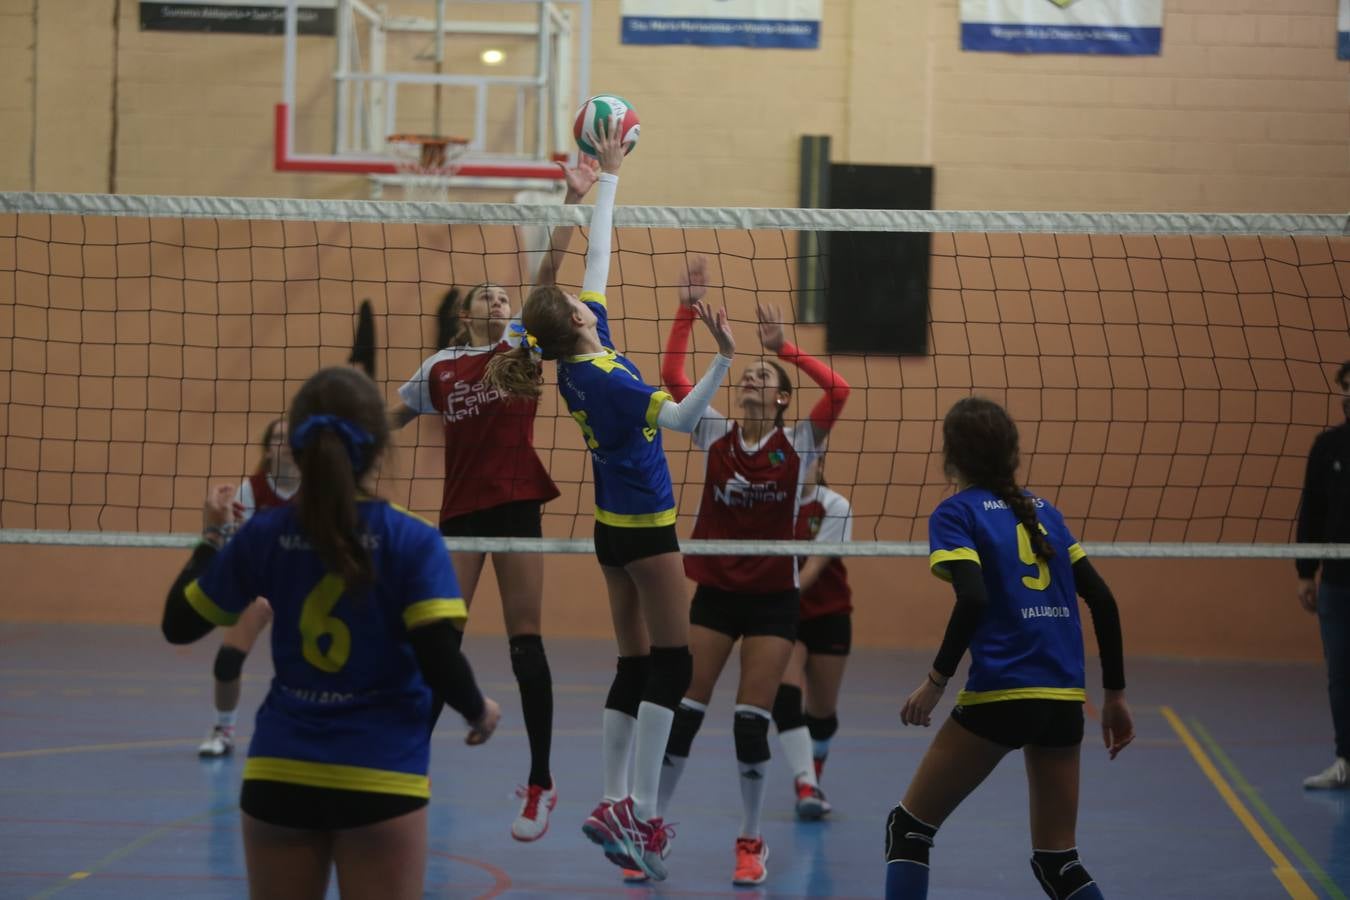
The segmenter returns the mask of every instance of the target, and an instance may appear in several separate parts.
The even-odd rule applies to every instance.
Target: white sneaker
[[[511,829],[512,837],[519,841],[527,842],[536,840],[543,836],[548,828],[550,812],[555,808],[557,801],[556,782],[546,789],[536,785],[530,785],[516,789],[516,795],[523,800],[520,813],[513,823]]]
[[[1333,764],[1319,774],[1304,779],[1303,786],[1308,789],[1344,789],[1350,786],[1350,761],[1344,758],[1338,757]]]
[[[199,757],[214,758],[226,756],[232,753],[234,745],[234,727],[215,725],[198,748]]]

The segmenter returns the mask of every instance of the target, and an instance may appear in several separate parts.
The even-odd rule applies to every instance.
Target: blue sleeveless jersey
[[[942,501],[929,518],[930,570],[940,578],[951,580],[944,565],[955,560],[970,560],[980,564],[989,602],[970,644],[971,666],[966,686],[957,699],[957,706],[1015,699],[1042,699],[1085,700],[1083,634],[1071,565],[1086,555],[1069,532],[1059,511],[1043,499],[1035,498],[1038,520],[1056,554],[1048,561],[1040,561],[1032,552],[1029,534],[1006,504],[986,489],[972,487]]]
[[[657,417],[664,402],[672,398],[667,392],[645,384],[636,366],[614,350],[609,329],[604,295],[585,291],[579,298],[596,313],[598,334],[606,353],[571,357],[558,360],[559,389],[572,416],[580,426],[591,456],[594,476],[597,521],[619,527],[650,527],[674,524],[677,510]]]
[[[271,642],[275,675],[256,722],[243,777],[321,787],[429,797],[429,742],[433,695],[420,674],[407,629],[439,619],[463,621],[467,614],[448,555],[438,531],[421,518],[381,500],[364,500],[357,504],[362,531],[374,563],[374,582],[368,590],[351,594],[338,576],[329,573],[300,530],[295,505],[257,512],[212,560],[206,573],[187,587],[187,600],[204,618],[218,625],[230,625],[255,597],[267,596],[273,611]]]

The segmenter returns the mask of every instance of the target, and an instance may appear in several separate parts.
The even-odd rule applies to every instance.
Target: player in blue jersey
[[[912,900],[927,897],[929,852],[937,829],[1010,750],[1022,748],[1029,782],[1034,875],[1051,900],[1090,900],[1103,896],[1079,860],[1075,838],[1085,689],[1082,632],[1076,594],[1083,597],[1091,613],[1101,655],[1105,698],[1100,714],[1104,741],[1112,760],[1135,737],[1126,700],[1120,620],[1114,597],[1052,505],[1024,491],[1014,481],[1019,461],[1017,428],[1004,409],[993,401],[971,397],[955,403],[943,422],[945,470],[959,490],[936,507],[929,520],[931,571],[954,586],[957,602],[932,669],[905,702],[900,718],[907,725],[930,725],[932,712],[967,649],[971,655],[970,675],[950,718],[934,738],[900,805],[893,808],[887,823],[887,900]]]
[[[617,133],[606,132],[597,148],[601,166],[582,291],[578,298],[552,286],[536,288],[523,304],[521,346],[492,360],[488,377],[498,388],[513,395],[536,396],[540,393],[540,360],[558,359],[558,386],[592,456],[596,499],[595,550],[605,578],[620,656],[603,717],[604,798],[582,826],[589,839],[603,846],[609,860],[658,880],[665,879],[669,833],[656,811],[662,760],[674,712],[689,685],[692,667],[688,646],[688,610],[681,557],[675,531],[676,504],[661,439],[661,428],[692,432],[730,366],[735,347],[724,310],[714,315],[701,303],[696,311],[715,337],[720,351],[692,393],[678,404],[665,391],[646,385],[636,367],[616,351],[610,333],[606,300],[613,205],[624,152]],[[634,757],[630,780],[629,755]]]
[[[203,540],[167,595],[162,624],[163,635],[174,644],[196,641],[216,626],[231,625],[258,595],[268,597],[273,611],[272,650],[275,676],[257,717],[239,799],[251,898],[323,898],[334,864],[343,898],[421,898],[427,847],[428,762],[433,690],[471,723],[467,743],[480,744],[491,735],[501,714],[496,703],[483,697],[459,648],[466,611],[442,538],[431,524],[368,493],[365,485],[387,444],[386,412],[376,385],[354,369],[332,368],[315,373],[296,393],[288,417],[289,444],[301,475],[296,502],[258,512],[226,542],[235,518],[230,485],[212,489],[205,504]]]

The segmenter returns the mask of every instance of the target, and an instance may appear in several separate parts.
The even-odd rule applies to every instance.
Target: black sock
[[[553,698],[551,674],[540,635],[520,635],[509,639],[512,666],[520,692],[523,717],[531,754],[529,784],[547,788],[552,785],[550,770],[551,741],[553,724]]]

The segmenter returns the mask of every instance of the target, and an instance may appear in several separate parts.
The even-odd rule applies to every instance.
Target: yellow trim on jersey
[[[405,608],[402,615],[405,626],[411,629],[435,620],[448,619],[460,622],[467,621],[468,609],[462,598],[435,598],[415,602]]]
[[[428,776],[372,768],[268,757],[251,757],[246,761],[243,775],[244,779],[275,781],[321,788],[362,791],[425,798],[430,798],[430,782]]]
[[[944,568],[940,568],[944,563],[963,560],[973,561],[977,564],[981,563],[978,553],[975,549],[963,547],[950,550],[938,550],[931,553],[929,558],[930,570],[939,579],[950,582],[952,577]]]
[[[597,507],[595,513],[598,522],[615,527],[637,528],[648,527],[659,527],[674,524],[677,519],[677,509],[673,507],[660,512],[639,514],[622,514],[610,512]]]
[[[398,504],[391,501],[384,501],[391,508],[407,516],[425,524],[435,529],[437,526],[429,520],[418,514]],[[372,497],[368,499],[374,500],[381,499]]]
[[[1069,546],[1068,551],[1069,559],[1071,564],[1075,563],[1081,559],[1085,559],[1087,555],[1078,542]]]
[[[582,291],[579,297],[580,302],[584,303],[589,302],[596,302],[607,309],[607,301],[604,294],[596,291]]]
[[[1048,700],[1086,702],[1086,693],[1084,688],[1029,687],[977,692],[963,690],[957,695],[956,706],[970,706],[1002,701],[1039,699]]]
[[[648,409],[645,417],[648,427],[657,428],[657,420],[660,410],[666,401],[673,400],[672,396],[667,392],[662,390],[658,390],[653,392],[649,401]]]
[[[572,357],[569,361],[581,362],[579,361],[589,362],[607,374],[611,373],[617,368],[636,381],[636,376],[629,370],[617,363],[617,355],[615,351],[610,350],[603,356]]]
[[[238,621],[239,615],[225,611],[206,595],[199,585],[198,580],[194,580],[186,588],[184,593],[188,604],[205,620],[216,626],[226,627],[234,625]]]

